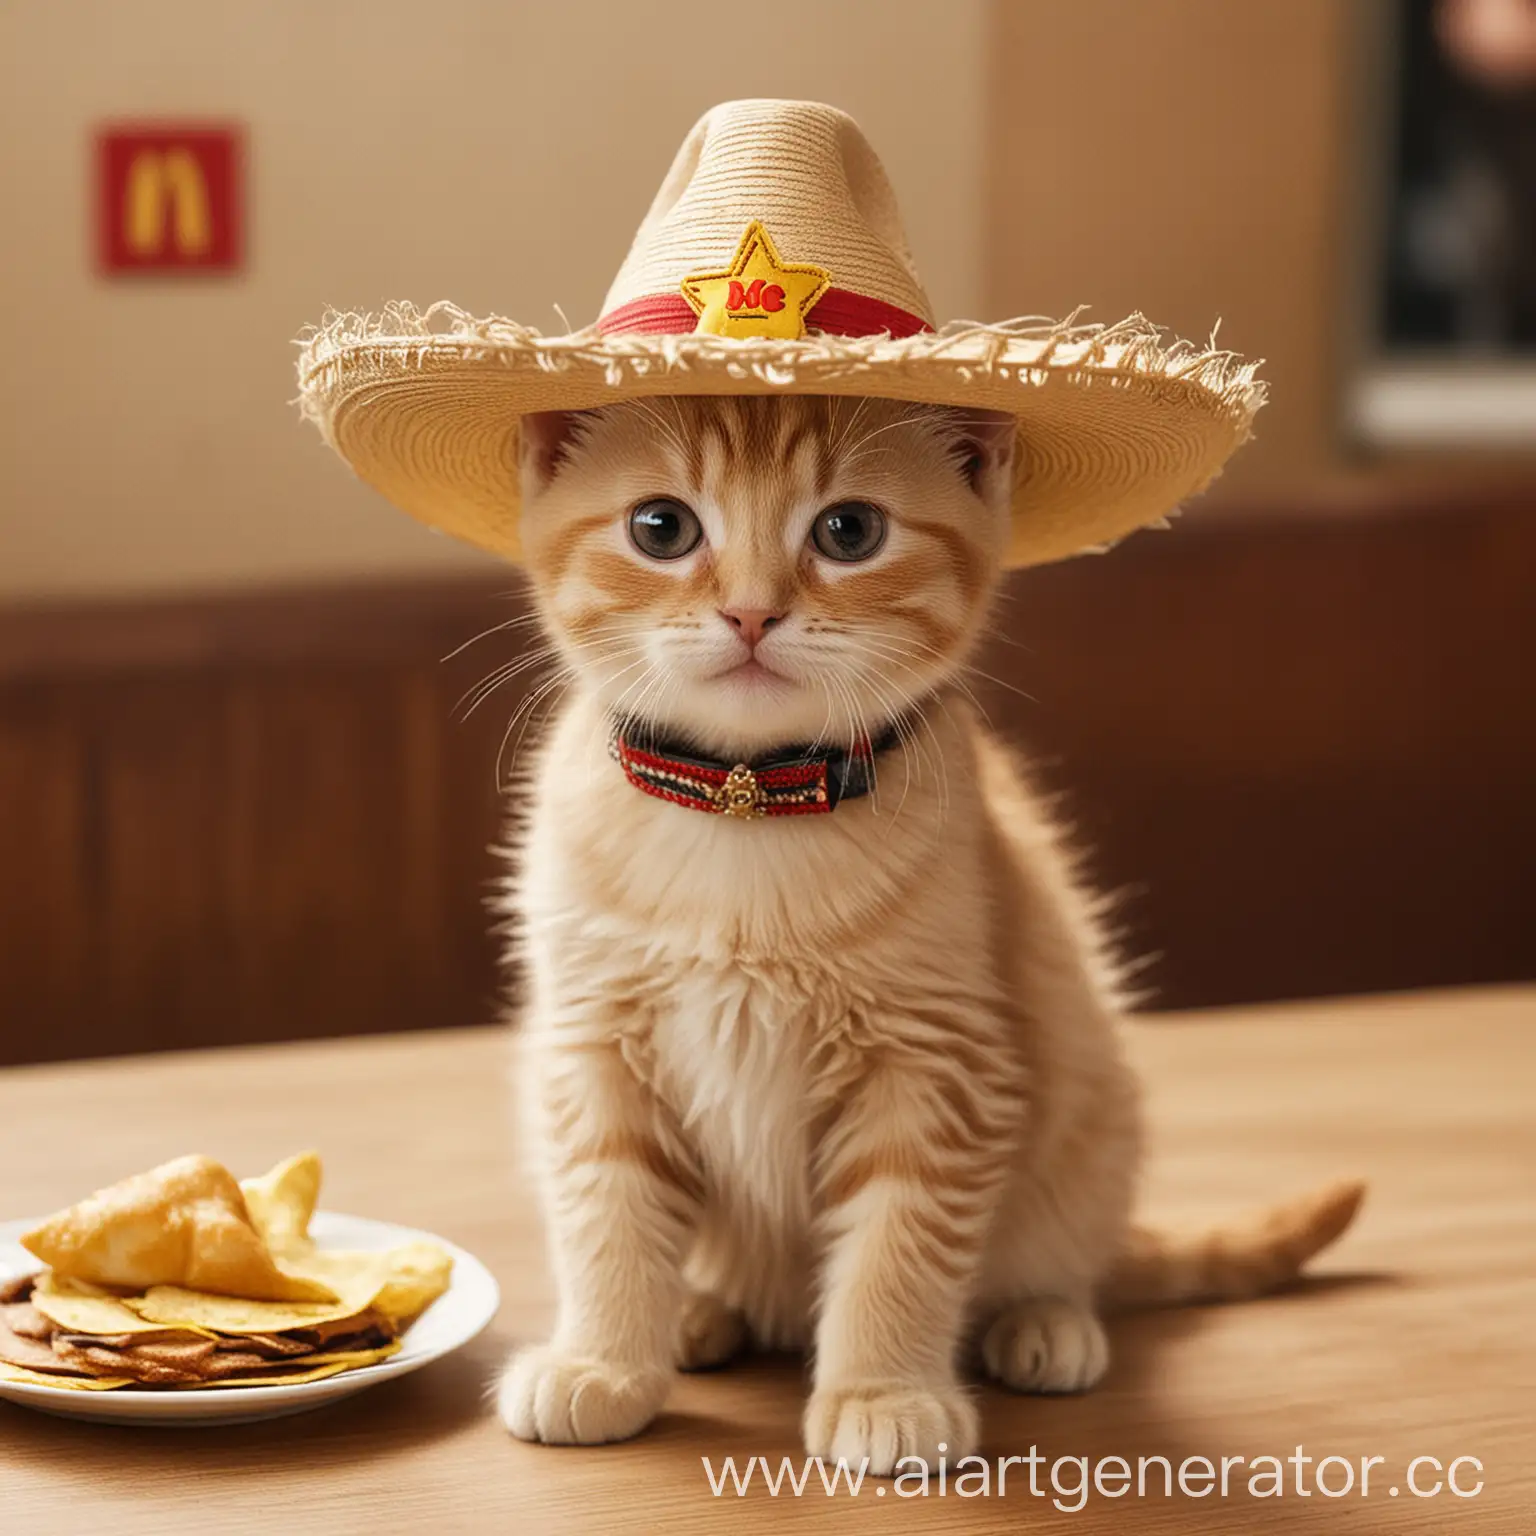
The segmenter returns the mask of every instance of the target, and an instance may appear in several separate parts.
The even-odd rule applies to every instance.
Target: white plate
[[[207,1389],[120,1389],[92,1392],[0,1381],[0,1398],[49,1414],[83,1420],[139,1424],[192,1426],[251,1422],[306,1412],[414,1371],[469,1343],[490,1321],[500,1304],[497,1284],[485,1267],[467,1252],[431,1234],[364,1218],[321,1212],[315,1216],[310,1230],[320,1248],[379,1250],[415,1240],[439,1244],[455,1260],[450,1287],[403,1335],[401,1351],[384,1361],[307,1384]],[[40,1223],[33,1220],[0,1224],[0,1279],[36,1270],[38,1263],[16,1240]]]

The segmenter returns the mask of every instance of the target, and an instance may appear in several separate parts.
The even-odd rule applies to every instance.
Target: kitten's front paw
[[[630,1438],[645,1428],[658,1414],[670,1388],[670,1372],[641,1369],[568,1353],[552,1344],[520,1350],[510,1361],[498,1391],[498,1410],[505,1425],[516,1438],[552,1444],[598,1444]]]
[[[919,1469],[905,1458],[919,1458],[928,1469],[936,1469],[941,1455],[951,1463],[973,1452],[980,1428],[975,1407],[958,1387],[935,1390],[889,1382],[820,1387],[813,1393],[806,1408],[803,1427],[807,1453],[833,1463],[841,1459],[853,1470],[864,1464],[871,1475],[885,1477]]]
[[[1082,1391],[1096,1384],[1104,1376],[1109,1360],[1108,1342],[1102,1325],[1090,1309],[1058,1298],[1026,1298],[1005,1308],[991,1324],[982,1342],[982,1356],[988,1375],[1016,1391],[1034,1393],[1065,1393]]]

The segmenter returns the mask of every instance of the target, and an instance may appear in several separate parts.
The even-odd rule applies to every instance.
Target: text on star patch
[[[695,332],[734,337],[758,336],[779,339],[796,339],[805,335],[807,314],[831,284],[831,274],[821,266],[784,262],[765,226],[758,219],[748,223],[731,264],[723,270],[693,274],[681,281],[681,291],[698,317]]]

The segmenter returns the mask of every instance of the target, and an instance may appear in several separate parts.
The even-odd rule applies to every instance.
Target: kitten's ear
[[[975,493],[985,499],[1008,492],[1012,485],[1018,426],[1017,419],[1012,414],[987,411],[973,411],[966,414],[959,424],[960,439],[958,450],[963,473]]]
[[[555,477],[582,429],[582,413],[570,411],[550,411],[525,415],[521,418],[519,434],[519,455],[521,476],[525,490],[543,489]]]

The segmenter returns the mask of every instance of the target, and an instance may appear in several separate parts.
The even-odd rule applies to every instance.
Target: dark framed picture
[[[1349,428],[1355,439],[1376,447],[1536,449],[1536,0],[1381,0],[1366,50],[1375,79],[1367,93],[1364,179],[1358,204],[1365,209],[1359,293],[1363,335],[1345,395]]]

